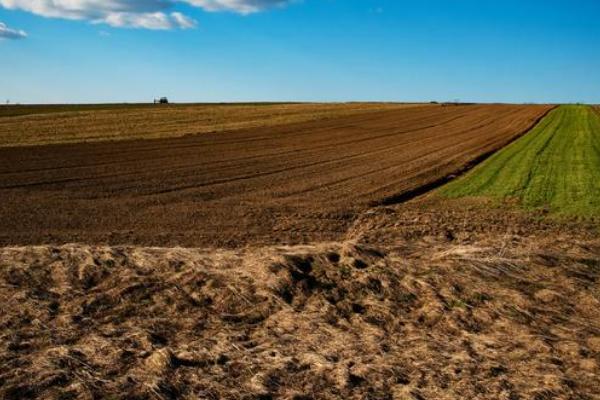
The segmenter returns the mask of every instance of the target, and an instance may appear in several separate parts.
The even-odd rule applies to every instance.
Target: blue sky
[[[479,102],[577,102],[600,103],[600,1],[592,0],[414,1],[390,0],[161,0],[0,0],[0,98],[23,103],[126,102],[148,101],[163,95],[176,102],[213,101],[442,101],[456,99]]]

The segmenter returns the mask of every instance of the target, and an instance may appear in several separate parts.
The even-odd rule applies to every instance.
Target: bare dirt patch
[[[600,237],[600,218],[595,216],[585,217],[556,217],[543,210],[533,212],[520,209],[509,199],[502,203],[486,198],[472,198],[450,199],[438,196],[435,191],[427,195],[406,203],[389,206],[374,207],[361,214],[353,223],[346,233],[345,239],[367,243],[376,246],[390,246],[397,242],[410,241],[433,238],[451,243],[468,243],[483,240],[490,235],[501,236],[517,236],[525,238],[531,237],[535,238],[568,235],[581,240],[593,240]]]

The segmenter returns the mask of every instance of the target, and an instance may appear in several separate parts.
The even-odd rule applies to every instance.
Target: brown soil
[[[543,210],[535,211],[524,211],[509,201],[503,203],[483,198],[471,198],[451,199],[439,197],[435,191],[412,201],[392,206],[376,207],[368,210],[360,215],[346,233],[345,240],[357,241],[374,246],[392,246],[398,242],[435,238],[452,242],[458,241],[467,243],[484,240],[490,237],[515,236],[524,238],[531,237],[536,238],[569,235],[580,240],[594,240],[600,237],[600,217],[554,217]]]
[[[178,104],[160,105],[146,104],[96,105],[0,106],[0,147],[68,143],[115,141],[133,139],[170,138],[193,134],[221,132],[256,127],[268,127],[284,124],[311,121],[378,111],[426,106],[422,104],[385,103],[328,103],[324,104],[304,103],[250,103],[246,104]]]
[[[234,251],[80,246],[5,248],[0,251],[0,298],[4,312],[0,314],[0,398],[7,399],[348,399],[596,399],[600,394],[600,240],[582,241],[571,236],[520,237],[507,235],[488,235],[487,239],[469,240],[425,238],[413,241],[396,241],[394,246],[373,247],[355,242],[334,243],[295,247],[269,247]]]
[[[473,161],[505,144],[530,128],[551,107],[547,106],[474,105],[445,107],[421,107],[369,113],[341,118],[281,126],[149,141],[45,146],[0,149],[0,245],[80,242],[89,243],[234,247],[252,244],[295,243],[341,239],[357,217],[373,203],[392,198],[436,181],[460,170]]]

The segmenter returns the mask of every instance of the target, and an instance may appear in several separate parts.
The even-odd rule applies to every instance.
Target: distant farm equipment
[[[162,97],[158,99],[154,99],[154,104],[169,104],[169,101],[167,97]]]

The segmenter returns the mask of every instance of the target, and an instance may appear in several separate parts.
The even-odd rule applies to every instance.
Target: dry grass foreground
[[[600,241],[579,242],[570,237],[523,238],[499,235],[464,243],[425,239],[414,242],[398,242],[391,248],[374,248],[352,242],[295,247],[272,247],[234,251],[82,246],[3,248],[0,252],[0,298],[4,311],[0,316],[0,397],[4,399],[44,398],[61,399],[387,399],[596,399],[600,393],[600,307],[598,287],[600,276]]]
[[[246,129],[220,134],[207,134],[174,139],[147,140],[106,143],[4,148],[0,151],[0,243],[5,245],[73,242],[197,247],[202,246],[233,247],[249,244],[298,243],[339,240],[356,217],[374,203],[421,188],[458,171],[482,156],[500,148],[532,127],[551,107],[544,106],[493,105],[422,107],[384,111],[275,127]]]
[[[424,104],[378,103],[338,103],[316,104],[309,103],[289,104],[241,104],[141,105],[121,105],[23,106],[0,106],[0,147],[65,143],[111,141],[133,139],[171,138],[194,134],[221,132],[246,128],[265,127],[339,117],[357,114],[419,106],[424,108]]]

